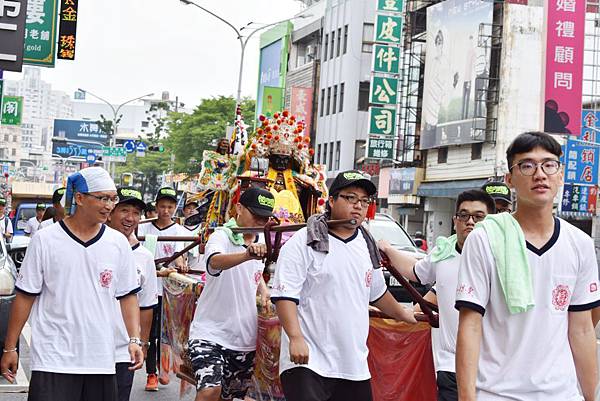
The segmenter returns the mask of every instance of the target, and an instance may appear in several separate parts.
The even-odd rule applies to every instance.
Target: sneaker
[[[163,374],[159,376],[158,380],[161,385],[168,385],[170,382],[170,377],[167,375],[169,374]]]
[[[147,381],[145,389],[145,391],[158,391],[158,379],[156,374],[149,374],[147,377]]]

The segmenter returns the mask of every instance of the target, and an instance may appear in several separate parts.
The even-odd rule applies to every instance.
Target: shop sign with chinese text
[[[598,185],[598,170],[599,166],[598,159],[600,145],[586,144],[573,140],[568,140],[566,146],[563,150],[563,156],[565,167],[565,174],[564,181],[567,183],[582,185]]]
[[[582,186],[574,184],[569,184],[565,183],[563,190],[563,194],[561,202],[561,212],[567,212],[590,213],[595,214],[597,201],[598,190],[598,186]]]
[[[23,110],[23,97],[4,96],[2,102],[1,125],[14,125],[18,126],[21,125]]]
[[[370,103],[374,104],[391,105],[397,105],[398,80],[394,78],[383,77],[373,76],[371,81],[370,90]]]
[[[396,44],[400,44],[402,36],[402,30],[403,20],[401,16],[377,15],[376,28],[374,42],[382,42]]]
[[[403,11],[403,0],[377,0],[377,11],[380,12],[387,12],[398,13]]]
[[[66,60],[74,60],[75,56],[76,42],[76,31],[78,16],[78,0],[60,0],[60,24],[58,46],[58,58]]]
[[[22,70],[24,42],[27,8],[27,0],[0,0],[0,70],[20,72]]]
[[[396,132],[396,110],[387,108],[377,107],[370,107],[369,112],[369,134],[383,135],[390,136],[395,136]]]
[[[390,138],[373,136],[369,136],[367,158],[378,159],[394,159],[394,139]]]
[[[55,52],[57,29],[58,0],[28,0],[27,7],[27,13],[25,34],[24,57],[23,64],[38,65],[52,67],[55,65]]]

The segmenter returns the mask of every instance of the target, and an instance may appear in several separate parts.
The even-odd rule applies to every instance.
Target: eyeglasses
[[[348,195],[338,194],[340,195],[338,196],[343,198],[348,202],[353,205],[355,205],[360,202],[361,206],[361,207],[366,208],[372,203],[372,199],[370,198],[359,198],[358,196],[354,195]]]
[[[471,214],[463,212],[455,215],[456,218],[462,222],[466,223],[472,218],[475,223],[476,223],[480,222],[484,220],[486,216],[485,214]]]
[[[108,203],[116,204],[120,201],[118,196],[98,196],[88,193],[82,193],[83,195],[92,197],[100,201],[105,204],[110,204]]]
[[[522,175],[527,176],[533,176],[536,172],[539,166],[545,174],[549,175],[553,175],[557,174],[560,169],[561,163],[557,160],[547,160],[537,163],[531,160],[524,160],[514,165],[509,169],[511,169],[518,165],[520,171]]]

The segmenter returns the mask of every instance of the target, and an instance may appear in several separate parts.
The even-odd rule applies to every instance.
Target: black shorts
[[[322,377],[306,367],[297,367],[285,371],[281,373],[280,377],[286,401],[372,401],[372,396],[370,380],[358,381],[354,381],[343,379]]]
[[[65,374],[36,371],[32,371],[28,397],[28,401],[117,401],[117,388],[116,375],[104,374]]]
[[[133,365],[130,363],[124,363],[120,362],[116,364],[116,377],[117,383],[118,401],[129,401],[131,391],[134,377],[134,371],[128,369]]]
[[[436,379],[438,391],[438,401],[458,401],[456,374],[453,372],[442,371],[438,371],[437,374],[437,379]]]
[[[227,400],[235,398],[244,399],[247,391],[251,384],[251,380],[254,370],[255,351],[244,352],[231,350],[213,342],[202,340],[189,340],[188,345],[191,359],[192,367],[197,383],[196,387],[198,391],[207,388],[221,386],[221,398]]]

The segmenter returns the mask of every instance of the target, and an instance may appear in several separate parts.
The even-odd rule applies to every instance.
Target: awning
[[[430,197],[455,198],[463,191],[471,189],[480,189],[488,180],[486,177],[485,179],[465,180],[461,180],[437,182],[422,182],[417,191],[417,196]]]

